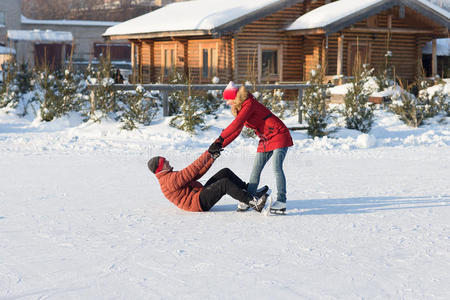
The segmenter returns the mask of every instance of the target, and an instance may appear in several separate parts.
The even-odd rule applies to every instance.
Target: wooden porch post
[[[438,40],[434,39],[432,41],[432,75],[434,78],[437,74],[437,41]]]
[[[322,69],[324,73],[324,75],[327,75],[327,64],[328,40],[328,35],[326,35],[324,39],[322,41],[322,54],[321,61]]]
[[[132,73],[131,75],[132,79],[132,83],[134,83],[136,82],[135,78],[136,74],[135,65],[135,43],[133,42],[131,42],[131,65]]]
[[[66,43],[64,42],[62,43],[61,56],[62,56],[61,59],[61,65],[63,69],[65,66],[66,49]]]
[[[337,64],[337,75],[339,79],[339,84],[343,83],[342,82],[342,77],[341,79],[342,73],[343,60],[344,42],[344,35],[340,35],[338,38],[338,45]]]

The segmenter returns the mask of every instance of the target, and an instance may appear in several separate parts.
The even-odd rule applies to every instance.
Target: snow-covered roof
[[[16,53],[15,49],[2,46],[0,46],[0,54],[16,54]]]
[[[121,23],[119,22],[98,21],[80,20],[42,20],[30,19],[22,15],[21,18],[21,23],[23,24],[40,25],[55,25],[76,26],[101,26],[106,27],[113,26]]]
[[[47,30],[43,31],[39,30],[7,30],[7,38],[11,40],[18,41],[31,41],[35,42],[39,41],[46,42],[72,42],[73,37],[71,32],[61,31],[55,31]]]
[[[188,32],[200,34],[212,33],[216,30],[234,25],[250,15],[255,15],[263,11],[272,13],[278,9],[288,5],[291,5],[301,0],[196,0],[172,3],[146,14],[122,23],[107,29],[103,36],[147,34],[162,32]]]
[[[450,56],[450,38],[445,38],[441,39],[437,39],[437,55],[440,56]],[[428,42],[424,47],[422,51],[423,54],[432,54],[432,42]]]
[[[326,32],[335,32],[369,16],[396,5],[404,5],[420,11],[429,16],[430,11],[438,17],[443,25],[449,26],[450,13],[431,2],[424,0],[340,0],[319,7],[303,15],[287,27],[286,30],[291,31],[297,31],[319,29],[325,29]]]

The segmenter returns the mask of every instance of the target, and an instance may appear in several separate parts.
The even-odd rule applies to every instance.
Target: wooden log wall
[[[350,75],[352,72],[349,62],[349,48],[351,44],[369,45],[370,56],[369,65],[379,71],[385,70],[387,59],[386,54],[388,50],[392,52],[390,63],[394,67],[396,75],[406,82],[413,82],[417,76],[422,54],[421,51],[426,42],[430,41],[432,37],[425,34],[409,33],[408,32],[402,33],[394,32],[389,36],[387,32],[370,32],[369,20],[365,20],[354,25],[353,27],[358,28],[366,27],[368,32],[355,32],[350,29],[343,30],[344,38],[343,75]],[[398,8],[394,8],[376,15],[375,23],[371,20],[372,24],[377,28],[388,28],[388,15],[392,15],[392,28],[416,29],[421,30],[431,30],[436,25],[431,22],[410,9],[405,8],[405,18],[400,18]],[[327,75],[335,75],[337,71],[337,38],[342,33],[337,33],[329,36],[328,41],[327,58],[328,64]],[[309,71],[310,64],[307,64],[306,71]],[[313,61],[319,61],[318,56]]]
[[[283,54],[282,63],[282,77],[279,81],[297,81],[301,80],[302,68],[302,45],[300,39],[286,35],[283,29],[301,15],[304,9],[302,2],[295,5],[253,22],[244,26],[240,32],[235,37],[236,48],[235,67],[235,76],[234,80],[241,83],[248,80],[255,81],[254,74],[257,73],[258,45],[281,45]]]
[[[189,40],[188,45],[188,52],[187,56],[192,82],[199,83],[211,83],[211,77],[203,78],[201,74],[202,70],[202,48],[213,48],[217,49],[217,73],[216,75],[222,83],[226,82],[231,79],[232,48],[232,43],[230,37],[223,37],[225,38],[215,39],[210,38],[203,39]]]

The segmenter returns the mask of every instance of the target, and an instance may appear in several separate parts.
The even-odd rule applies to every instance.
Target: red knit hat
[[[148,166],[149,170],[155,174],[159,173],[162,169],[164,165],[165,159],[166,158],[159,156],[155,156],[157,157],[154,157],[148,161]]]
[[[233,100],[235,99],[239,89],[234,83],[235,82],[231,81],[229,83],[223,92],[223,98],[226,100]]]

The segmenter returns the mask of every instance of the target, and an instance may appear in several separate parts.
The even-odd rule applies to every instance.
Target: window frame
[[[176,70],[177,68],[177,44],[173,42],[169,42],[165,43],[161,43],[161,82],[164,82],[170,75],[170,71],[172,70]],[[172,54],[167,57],[166,56],[166,52]],[[169,66],[166,62],[170,62]],[[172,58],[170,59],[165,59],[167,58]]]
[[[261,81],[282,81],[283,76],[282,72],[283,68],[283,49],[282,45],[278,44],[279,45],[269,44],[258,44],[258,83],[261,83]],[[277,53],[277,74],[271,74],[263,76],[262,71],[262,55],[263,51],[276,51]]]
[[[351,51],[355,48],[354,47],[358,48],[363,47],[366,49],[365,56],[366,54],[366,61],[361,61],[362,64],[371,64],[371,58],[372,50],[371,43],[368,41],[351,41],[348,43],[347,50],[347,75],[350,76],[354,75],[353,72],[353,65],[355,62],[355,60],[352,55],[355,52]]]
[[[214,76],[218,76],[219,48],[219,43],[216,41],[209,41],[207,42],[203,42],[199,44],[199,74],[200,82],[202,83],[206,82],[210,83]],[[204,50],[207,50],[208,58],[207,56],[208,64],[208,72],[207,76],[204,76]],[[213,52],[215,52],[215,56],[212,57]]]
[[[4,11],[0,10],[0,16],[3,15],[3,23],[1,17],[0,19],[0,27],[6,27],[6,23],[7,15],[6,11]]]

